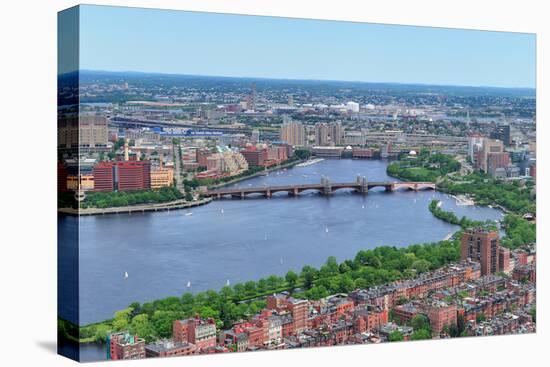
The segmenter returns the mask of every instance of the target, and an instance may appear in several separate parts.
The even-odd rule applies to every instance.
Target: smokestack
[[[124,161],[128,161],[129,159],[129,152],[128,143],[128,139],[125,139],[124,144]]]

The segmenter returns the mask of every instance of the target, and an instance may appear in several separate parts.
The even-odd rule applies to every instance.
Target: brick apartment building
[[[211,318],[207,319],[202,319],[198,317],[182,320],[176,320],[173,322],[172,335],[174,342],[191,343],[196,346],[197,351],[199,351],[216,346],[216,327],[214,319]]]
[[[480,228],[465,231],[462,236],[461,241],[461,260],[470,260],[479,262],[481,265],[481,275],[486,275],[493,274],[499,271],[499,237],[498,232],[485,230]]]
[[[108,359],[114,360],[131,359],[140,359],[146,357],[145,348],[145,340],[140,338],[136,335],[132,335],[127,332],[121,332],[119,333],[111,334],[108,340],[109,347],[108,352]]]

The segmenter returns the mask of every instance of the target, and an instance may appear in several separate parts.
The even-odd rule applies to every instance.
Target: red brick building
[[[210,318],[205,320],[197,317],[184,320],[174,320],[172,327],[172,335],[175,342],[190,343],[195,344],[197,351],[216,346],[216,327],[214,319]]]
[[[510,250],[506,248],[500,246],[499,251],[499,260],[498,258],[499,264],[499,271],[501,271],[507,273],[510,271]]]
[[[362,148],[354,147],[352,150],[352,157],[355,158],[372,158],[374,155],[374,150],[371,148]]]
[[[130,161],[106,162],[100,162],[94,167],[92,171],[94,178],[94,191],[111,191],[115,190],[122,191],[129,191],[150,189],[151,185],[150,173],[151,169],[151,162],[148,160],[144,161],[128,160]]]
[[[132,335],[127,332],[121,332],[119,333],[111,334],[108,339],[109,348],[108,353],[108,359],[114,360],[131,359],[138,359],[145,358],[146,355],[145,350],[145,343],[144,339],[140,339],[137,335]]]
[[[426,314],[430,322],[431,327],[433,335],[440,334],[445,326],[457,325],[457,309],[456,305],[437,305],[435,306],[430,306],[426,308]]]
[[[150,189],[151,185],[150,178],[150,174],[151,166],[150,161],[122,161],[116,163],[116,174],[118,190],[121,191],[128,191]]]
[[[99,162],[93,169],[92,173],[94,177],[94,191],[114,191],[114,163],[110,162]]]
[[[499,236],[497,231],[489,231],[479,228],[478,229],[468,230],[463,233],[461,240],[461,260],[466,260],[468,259],[479,262],[481,266],[481,275],[487,275],[496,273],[499,269]]]
[[[265,149],[257,149],[254,147],[246,147],[248,148],[239,152],[243,155],[249,166],[265,166],[268,159],[268,151]]]

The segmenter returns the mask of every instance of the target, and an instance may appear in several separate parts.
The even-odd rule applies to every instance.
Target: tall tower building
[[[340,121],[338,121],[330,124],[330,130],[329,135],[330,133],[331,140],[334,145],[342,145],[343,143],[343,131],[342,126]]]
[[[503,142],[499,140],[489,139],[483,139],[483,146],[481,152],[481,161],[479,166],[483,172],[488,172],[487,160],[490,153],[502,153],[504,150]]]
[[[315,126],[315,144],[318,146],[324,146],[328,145],[329,141],[329,126],[325,123],[317,123]]]
[[[480,228],[466,230],[462,235],[461,240],[461,260],[467,260],[469,259],[480,263],[481,267],[481,275],[486,275],[493,274],[501,270],[499,267],[499,248],[500,248],[498,232],[485,230]]]
[[[286,118],[281,128],[280,135],[280,140],[290,145],[295,146],[305,146],[305,130],[304,126],[300,123],[288,121]]]

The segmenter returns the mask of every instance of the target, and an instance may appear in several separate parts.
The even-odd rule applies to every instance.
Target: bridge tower
[[[330,180],[329,178],[323,175],[321,178],[322,192],[323,195],[328,195],[332,194],[332,189],[331,185]]]
[[[368,181],[366,177],[364,176],[360,177],[358,176],[357,178],[361,193],[366,194],[368,193]]]

